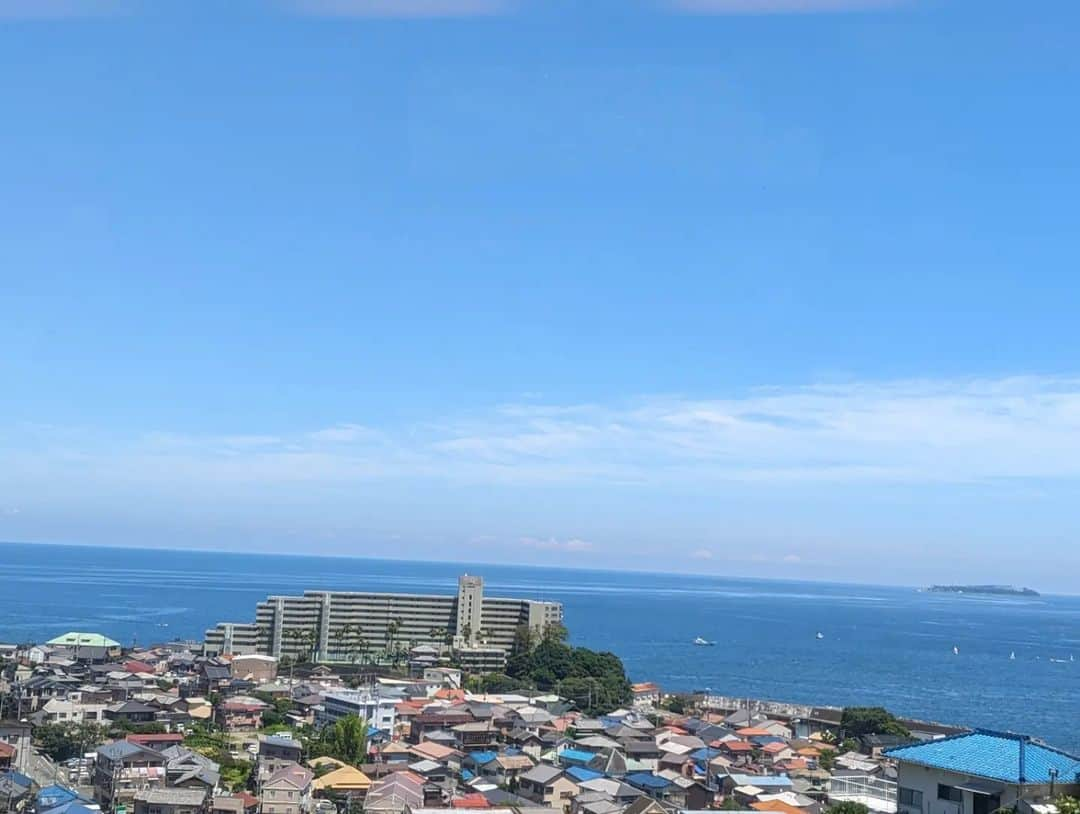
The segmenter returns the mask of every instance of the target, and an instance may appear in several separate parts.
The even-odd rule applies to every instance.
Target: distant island
[[[1030,588],[1018,588],[1013,586],[993,585],[934,585],[929,588],[929,592],[1005,596],[1040,597],[1040,593]]]

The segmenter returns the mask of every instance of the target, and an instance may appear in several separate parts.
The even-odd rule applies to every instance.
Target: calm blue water
[[[996,599],[927,594],[897,588],[687,576],[329,558],[0,544],[5,579],[0,598],[0,641],[43,640],[73,628],[100,631],[126,644],[196,636],[219,621],[251,621],[256,602],[271,593],[298,593],[310,588],[453,593],[458,575],[465,570],[484,575],[490,593],[563,601],[573,642],[619,653],[634,680],[654,680],[675,691],[708,688],[717,693],[819,704],[879,704],[903,714],[936,720],[1028,732],[1067,749],[1080,749],[1080,598]],[[718,641],[715,648],[692,647],[695,635]],[[1077,663],[1053,663],[1050,658],[1067,659],[1075,651]]]

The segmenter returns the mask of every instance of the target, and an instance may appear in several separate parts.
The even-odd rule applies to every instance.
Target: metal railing
[[[897,812],[898,784],[895,782],[867,775],[833,777],[829,780],[827,794],[830,802],[858,802],[867,805],[873,812]]]

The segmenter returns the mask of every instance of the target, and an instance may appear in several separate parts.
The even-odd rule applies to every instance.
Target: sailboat
[[[954,646],[953,649],[953,654],[954,656],[958,656],[960,652],[958,646]]]
[[[1016,656],[1015,651],[1011,651],[1010,653],[1009,660],[1016,660]]]

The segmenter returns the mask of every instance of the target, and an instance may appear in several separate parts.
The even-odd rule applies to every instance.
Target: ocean
[[[709,690],[718,694],[827,705],[882,705],[899,714],[930,720],[1029,733],[1065,749],[1080,751],[1080,661],[1068,661],[1080,648],[1080,597],[998,598],[924,593],[912,588],[549,568],[165,550],[0,544],[5,577],[0,599],[0,641],[42,641],[69,630],[101,631],[127,645],[201,636],[218,621],[253,621],[255,604],[268,595],[322,589],[453,593],[459,573],[482,574],[489,594],[562,601],[572,642],[621,655],[632,680],[656,680],[666,690]],[[697,636],[717,642],[713,648],[692,645]]]

